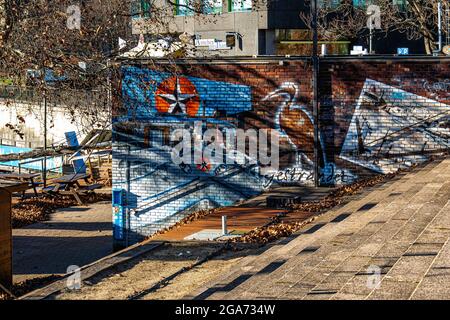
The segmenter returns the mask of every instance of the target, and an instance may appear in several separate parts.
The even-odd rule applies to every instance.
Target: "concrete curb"
[[[144,242],[136,244],[91,263],[80,268],[81,274],[81,281],[84,281],[103,271],[104,271],[117,265],[128,261],[157,248],[166,243],[162,241],[144,241]],[[63,278],[54,282],[49,285],[26,294],[18,298],[18,300],[40,300],[45,299],[51,295],[63,290],[68,287],[66,284],[68,279],[73,273],[64,275]]]

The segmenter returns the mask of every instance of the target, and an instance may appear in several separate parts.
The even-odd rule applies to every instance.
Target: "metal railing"
[[[46,170],[51,172],[62,173],[62,171],[64,163],[64,156],[54,156],[52,157],[43,157],[37,158],[21,161],[18,162],[18,171],[20,175],[24,169],[28,171],[28,172],[33,171],[37,171],[44,172],[44,161],[49,161],[47,160],[59,158],[61,159],[61,165],[59,166],[49,166],[47,162]],[[41,165],[37,168],[24,167],[24,165],[28,165],[37,162],[41,163],[39,164]]]
[[[47,94],[47,102],[50,104],[63,105],[67,104],[67,101],[82,102],[89,104],[97,102],[101,102],[105,100],[107,96],[105,91],[95,89],[91,90],[85,90],[62,88],[56,89],[50,89]],[[33,87],[10,85],[0,85],[0,99],[4,99],[13,100],[17,102],[34,103],[41,103],[43,99],[42,92]]]
[[[7,99],[17,100],[20,101],[35,101],[39,99],[40,99],[35,90],[31,88],[14,86],[12,85],[0,85],[0,98]]]

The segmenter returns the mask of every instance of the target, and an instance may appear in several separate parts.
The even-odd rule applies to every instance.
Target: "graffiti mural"
[[[123,102],[127,109],[129,119],[140,120],[150,119],[159,115],[169,116],[202,117],[213,117],[218,114],[224,113],[228,115],[234,115],[251,109],[251,88],[245,85],[216,81],[195,77],[176,75],[171,73],[154,71],[149,69],[130,66],[123,68],[122,90],[123,96]]]
[[[180,68],[183,72],[166,72],[167,69],[130,65],[122,66],[121,88],[122,92],[121,110],[113,120],[113,188],[116,195],[114,239],[118,243],[133,243],[177,222],[191,212],[203,209],[234,205],[278,186],[314,184],[314,120],[312,113],[310,70],[306,62],[300,60],[281,66],[277,63],[237,64],[218,62]],[[318,157],[321,185],[333,185],[347,184],[375,174],[388,173],[425,161],[432,155],[442,153],[450,148],[450,115],[447,65],[434,66],[440,72],[438,77],[430,76],[431,72],[420,74],[423,66],[412,72],[412,66],[400,64],[394,68],[388,64],[373,68],[366,64],[352,65],[333,62],[321,69],[321,85],[324,97],[320,102]],[[238,132],[244,132],[243,148],[238,148]],[[273,166],[274,149],[277,151],[277,165]],[[267,147],[271,152],[258,152]],[[260,139],[263,131],[267,139]],[[189,141],[187,149],[182,142]]]
[[[373,80],[368,79],[365,83],[357,104],[341,153],[339,157],[380,173],[389,173],[408,166],[425,161],[430,153],[435,153],[440,150],[444,151],[450,147],[450,107],[445,104],[423,97],[402,90]]]
[[[205,157],[198,163],[174,163],[171,156],[176,143],[172,141],[174,130],[188,130],[201,138],[207,129],[214,128],[222,132],[239,128],[236,120],[240,113],[252,110],[252,92],[248,86],[193,77],[180,76],[127,66],[123,70],[122,93],[128,115],[122,115],[114,120],[113,189],[123,191],[123,204],[130,214],[130,228],[138,239],[140,236],[154,233],[164,227],[175,223],[190,211],[231,205],[240,200],[246,199],[261,192],[265,184],[265,177],[260,174],[258,165],[253,164],[217,164]],[[123,240],[123,232],[114,236],[117,241]]]
[[[249,198],[279,184],[313,183],[313,161],[314,127],[312,117],[307,105],[299,101],[300,95],[299,83],[285,81],[259,101],[255,101],[250,86],[222,81],[214,81],[202,78],[166,73],[138,67],[124,67],[122,83],[123,102],[127,113],[114,119],[114,174],[113,181],[114,189],[123,191],[123,203],[130,214],[130,227],[137,235],[150,234],[176,222],[192,210],[221,206],[227,206]],[[223,144],[224,157],[234,160],[218,164],[209,157],[202,157],[200,162],[188,162],[174,163],[171,153],[177,146],[172,140],[174,131],[187,128],[192,133],[194,154],[197,140],[202,140],[208,129],[215,128],[225,136],[229,131],[261,129],[249,126],[247,119],[261,110],[263,106],[270,106],[272,117],[268,116],[263,120],[268,124],[263,129],[278,133],[281,140],[284,162],[274,169],[263,165],[261,161],[252,155],[249,140],[249,148],[239,151],[227,144]],[[328,183],[343,176],[349,178],[349,174],[343,174],[331,163],[327,164],[322,145],[320,158]],[[244,164],[236,160],[246,158]],[[122,231],[115,239],[123,237]],[[206,143],[202,142],[198,148],[202,148]],[[256,149],[262,149],[260,141]],[[119,219],[121,224],[125,219]]]
[[[314,179],[314,120],[308,106],[299,102],[300,93],[299,84],[292,82],[285,82],[280,85],[281,86],[263,98],[262,102],[273,100],[277,101],[274,107],[276,111],[274,117],[275,129],[279,131],[280,135],[285,138],[291,150],[287,155],[294,155],[281,170],[267,174],[265,188],[270,187],[274,183],[290,184],[295,183],[312,184]],[[328,162],[325,153],[324,139],[319,131],[319,164],[321,169],[320,178],[322,184],[342,184],[349,183],[355,180],[355,176],[347,170],[337,168],[333,162]]]

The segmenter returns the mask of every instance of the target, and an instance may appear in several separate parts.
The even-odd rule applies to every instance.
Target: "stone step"
[[[250,283],[256,281],[254,280],[259,278],[261,279],[255,283],[254,286],[259,286],[260,284],[264,284],[264,282],[268,282],[264,278],[265,270],[260,268],[259,270],[254,270],[250,269],[246,270],[257,274],[252,277],[251,280],[247,281],[246,284],[240,285],[239,288],[232,291],[227,294],[222,294],[224,298],[231,298],[240,292],[242,293],[246,289],[252,292]],[[266,268],[272,268],[276,267],[280,269],[280,271],[288,265],[283,263],[287,259],[284,259],[280,254],[277,260],[274,260],[273,251],[270,255],[269,261],[260,261],[261,259],[258,262],[259,265],[266,265],[265,269]],[[304,253],[310,252],[314,251],[315,246],[310,246],[312,247],[304,251]],[[322,231],[326,235],[330,235],[330,230],[325,230],[323,226]],[[388,198],[387,203],[389,204],[391,202]],[[280,248],[278,253],[283,252]],[[422,175],[426,176],[425,173],[422,172]],[[220,298],[217,294],[215,298]],[[307,256],[304,254],[302,254],[302,257]],[[288,246],[284,246],[283,249],[284,249]],[[368,215],[366,212],[365,214],[367,217]],[[244,299],[249,297],[245,296]],[[306,235],[302,235],[303,238]],[[283,264],[283,267],[279,267]],[[257,298],[263,298],[262,296]],[[342,238],[345,238],[345,234],[344,236]],[[342,241],[342,239],[337,241]]]
[[[296,238],[290,237],[292,241],[286,244],[281,241],[265,250],[258,255],[245,258],[240,264],[225,275],[192,294],[190,298],[194,297],[210,288],[201,298],[207,298],[220,299],[226,297],[232,297],[239,292],[245,292],[245,288],[252,288],[249,284],[256,281],[256,283],[266,282],[264,275],[271,271],[270,275],[286,271],[293,262],[287,260],[294,257],[302,260],[318,251],[324,253],[325,249],[315,250],[321,244],[329,242],[331,248],[337,244],[346,242],[351,235],[343,233],[346,229],[357,231],[365,226],[378,215],[382,213],[387,206],[401,205],[407,203],[408,199],[420,191],[424,185],[423,183],[430,180],[432,176],[431,172],[440,164],[431,163],[423,168],[414,170],[406,175],[402,174],[398,178],[388,182],[350,203],[329,211],[324,217],[319,218],[315,224],[316,231],[302,234]],[[377,206],[371,209],[371,204],[378,202]],[[371,225],[367,231],[371,228],[377,230]],[[347,213],[352,213],[348,218]],[[314,243],[320,244],[314,247]]]
[[[368,277],[369,275],[367,272],[369,266],[381,267],[381,278],[392,269],[395,265],[408,250],[414,242],[413,238],[419,236],[422,229],[414,227],[414,224],[421,225],[425,224],[439,214],[435,208],[433,213],[427,215],[422,213],[426,210],[428,205],[426,202],[423,206],[415,210],[413,215],[409,214],[411,219],[405,220],[407,212],[411,209],[406,208],[400,212],[388,223],[383,231],[376,235],[377,238],[382,240],[384,238],[390,240],[384,242],[382,247],[376,253],[371,255],[370,261],[363,267],[341,288],[337,294],[332,297],[334,299],[362,299],[368,296],[373,290],[367,286]],[[396,232],[394,236],[388,237],[392,234],[390,230],[395,230],[397,225],[403,222],[403,226]],[[355,258],[362,255],[359,253],[355,253]],[[442,190],[448,188],[444,185],[438,193]],[[427,193],[431,198],[431,194]],[[367,245],[371,245],[369,242]]]
[[[294,281],[297,280],[292,286],[301,288],[283,293],[282,298],[299,298],[306,297],[312,286],[313,292],[307,297],[323,299],[324,295],[331,295],[337,291],[335,287],[326,284],[321,287],[314,284],[320,283],[330,273],[336,270],[342,264],[342,274],[338,274],[343,278],[351,276],[351,271],[359,264],[365,264],[368,260],[365,256],[351,257],[352,253],[358,249],[368,252],[376,250],[377,246],[365,246],[366,241],[375,235],[377,235],[384,223],[383,220],[387,219],[390,212],[396,213],[394,209],[388,207],[376,218],[354,233],[350,231],[342,236],[340,241],[336,239],[323,245],[321,259],[317,259],[318,264],[307,270],[295,270],[298,266],[288,272],[286,276],[279,281],[286,281],[290,276]],[[300,282],[295,274],[301,274],[307,271],[311,271]],[[268,289],[274,284],[267,284]],[[331,284],[337,281],[330,279]],[[328,246],[328,252],[326,251],[324,246]],[[293,272],[293,276],[288,274]]]
[[[338,293],[335,295],[331,295],[327,298],[340,299],[363,299],[372,291],[367,285],[368,280],[371,273],[378,269],[384,274],[389,271],[403,253],[408,244],[403,244],[398,241],[400,235],[410,228],[408,221],[415,221],[417,216],[422,217],[421,212],[427,203],[422,206],[415,210],[405,209],[400,211],[390,220],[383,224],[383,227],[370,239],[364,242],[364,245],[359,248],[345,261],[334,270],[332,274],[319,284],[315,289],[318,290],[325,287],[331,287]],[[410,219],[405,221],[405,213],[409,212]],[[429,198],[431,194],[425,191],[423,195]],[[345,289],[342,288],[347,285]]]
[[[359,200],[355,201],[343,207],[333,210],[329,211],[324,219],[330,221],[336,218],[340,215],[344,213],[353,211],[357,211],[366,205],[369,205],[380,200],[388,197],[392,195],[394,196],[409,189],[411,189],[409,184],[405,183],[405,181],[412,180],[416,178],[414,177],[418,174],[429,179],[429,176],[426,169],[422,171],[418,171],[414,173],[402,178],[401,181],[389,182],[382,186],[375,189],[375,191],[369,194],[365,197]],[[297,242],[293,241],[281,249],[278,249],[279,253],[286,253],[290,248],[295,246]],[[416,183],[416,188],[408,191],[413,193],[421,189],[420,183]],[[322,221],[318,220],[319,224]],[[434,168],[435,164],[431,167]],[[297,240],[300,241],[300,238]]]
[[[425,276],[422,278],[412,294],[411,293],[410,299],[430,299],[434,300],[441,299],[450,299],[450,200],[449,200],[438,218],[434,220],[421,236],[417,243],[432,244],[438,245],[443,243],[442,248],[431,265],[426,272]]]
[[[413,294],[420,283],[441,251],[446,242],[424,242],[421,238],[425,231],[433,222],[441,219],[442,215],[447,215],[449,209],[446,205],[450,196],[450,183],[448,183],[441,189],[443,195],[437,197],[435,201],[428,203],[421,213],[421,219],[416,219],[401,233],[397,235],[396,241],[403,241],[410,244],[404,254],[400,257],[382,280],[379,289],[373,290],[367,298],[372,299],[409,299]],[[445,235],[449,236],[449,230],[445,229],[440,231]],[[420,235],[411,243],[411,238],[417,233]],[[434,215],[437,210],[438,214]]]
[[[339,257],[342,257],[343,255],[342,249],[340,253],[339,251]],[[268,287],[271,287],[271,285],[268,285]],[[319,295],[318,295],[316,296],[321,296]],[[321,293],[322,295],[322,292]]]

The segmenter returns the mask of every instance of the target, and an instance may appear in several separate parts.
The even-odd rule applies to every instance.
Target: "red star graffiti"
[[[180,114],[184,114],[192,117],[196,116],[200,105],[200,99],[194,84],[190,80],[185,77],[174,76],[167,79],[160,83],[155,93],[156,107],[157,111],[163,113]]]
[[[207,159],[203,158],[201,164],[197,164],[197,169],[198,169],[203,172],[207,172],[210,171],[212,166],[211,165]]]

